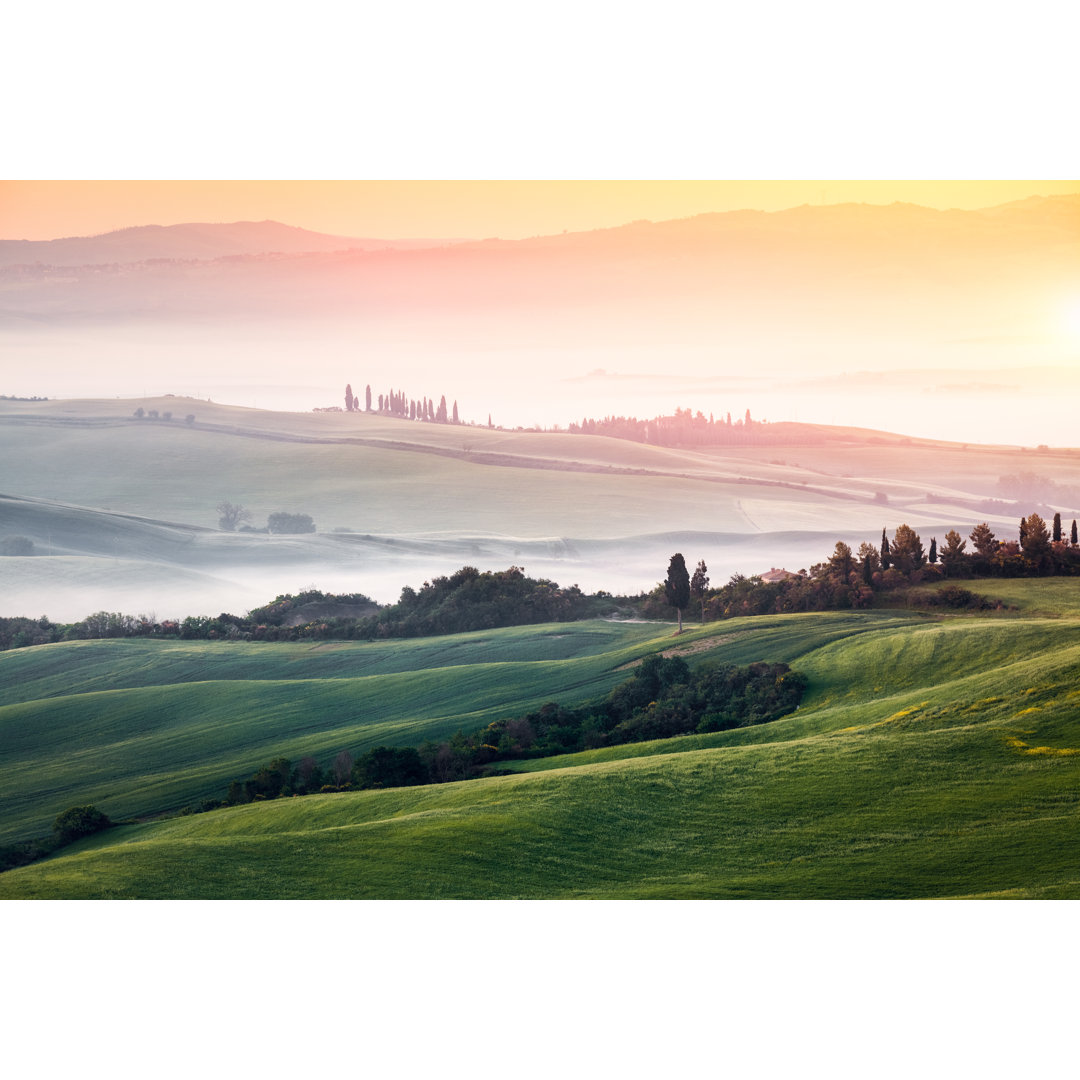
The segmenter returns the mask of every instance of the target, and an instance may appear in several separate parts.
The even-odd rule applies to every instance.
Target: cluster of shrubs
[[[418,590],[405,586],[398,603],[382,607],[362,593],[333,594],[315,590],[280,595],[272,602],[240,616],[228,613],[161,621],[121,613],[97,612],[73,624],[59,624],[43,618],[0,617],[0,650],[67,640],[132,637],[208,640],[296,641],[301,640],[363,640],[423,636],[638,612],[635,600],[600,591],[586,595],[575,585],[565,589],[550,580],[527,578],[520,567],[494,572],[465,567],[449,576],[437,577]],[[344,614],[361,609],[368,614]]]
[[[0,846],[0,872],[30,863],[47,856],[66,844],[109,828],[114,824],[106,814],[92,805],[70,807],[58,815],[53,824],[52,836],[48,837]]]
[[[441,742],[427,741],[419,747],[376,747],[354,761],[347,751],[340,752],[325,772],[312,757],[305,757],[294,767],[287,758],[278,757],[246,779],[232,781],[224,804],[233,805],[290,795],[447,782],[500,773],[494,766],[501,761],[557,755],[589,749],[759,724],[774,720],[796,709],[808,684],[805,676],[780,663],[757,663],[741,668],[728,665],[704,665],[693,672],[683,660],[655,655],[642,660],[634,675],[602,699],[571,708],[552,702],[525,716],[500,720],[468,735],[461,731]]]

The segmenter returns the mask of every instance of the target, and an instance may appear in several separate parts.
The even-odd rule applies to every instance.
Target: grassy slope
[[[295,759],[309,752],[326,761],[344,747],[355,753],[378,743],[413,743],[477,726],[555,697],[574,699],[600,694],[627,676],[614,669],[670,640],[666,625],[588,622],[501,630],[405,642],[252,645],[244,643],[115,641],[66,643],[0,654],[0,758],[5,782],[0,793],[0,841],[47,833],[56,814],[69,806],[94,801],[113,817],[160,812],[223,795],[228,783],[282,753]]]
[[[1074,843],[1080,810],[1080,628],[1072,613],[1080,596],[1076,583],[1062,581],[1056,608],[1044,583],[1015,583],[1017,599],[1030,609],[1052,610],[1049,617],[959,617],[941,621],[876,613],[766,619],[708,627],[703,634],[734,636],[718,647],[725,656],[788,654],[812,677],[811,693],[799,712],[770,726],[552,760],[528,774],[442,786],[297,799],[118,829],[74,846],[56,858],[2,875],[2,896],[259,896],[424,897],[597,896],[687,897],[1080,896],[1080,851]]]

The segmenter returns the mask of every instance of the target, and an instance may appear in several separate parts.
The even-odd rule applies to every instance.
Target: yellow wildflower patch
[[[1010,748],[1015,749],[1026,755],[1051,756],[1071,756],[1080,754],[1080,748],[1056,748],[1044,746],[1031,747],[1017,737],[1008,737],[1005,741]]]

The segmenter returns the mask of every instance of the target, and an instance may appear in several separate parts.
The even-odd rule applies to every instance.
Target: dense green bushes
[[[111,827],[113,823],[106,814],[91,805],[72,807],[58,815],[53,824],[53,831],[62,843],[68,843]]]
[[[381,746],[370,750],[353,763],[346,750],[339,754],[332,768],[336,784],[320,785],[324,774],[312,758],[305,758],[294,770],[287,759],[276,758],[246,781],[232,781],[226,801],[232,804],[318,791],[409,786],[466,779],[492,772],[499,761],[550,756],[593,748],[752,725],[771,721],[796,709],[807,686],[807,678],[784,664],[756,663],[742,669],[729,665],[705,665],[692,672],[684,660],[654,655],[642,661],[633,675],[603,699],[572,708],[550,702],[529,715],[499,720],[471,734],[460,732],[440,743],[427,742],[418,748]],[[348,759],[351,769],[341,769],[342,759]]]

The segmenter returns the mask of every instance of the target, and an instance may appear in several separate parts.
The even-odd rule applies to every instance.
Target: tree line
[[[448,410],[446,395],[441,395],[438,406],[428,397],[411,398],[402,391],[393,389],[377,396],[377,408],[373,407],[373,392],[370,383],[365,387],[364,410],[360,409],[360,399],[353,393],[351,384],[346,384],[344,399],[346,412],[366,411],[416,421],[445,424],[461,424],[457,401],[453,401],[452,408]]]
[[[700,600],[702,621],[752,615],[869,607],[877,597],[910,586],[953,579],[1034,577],[1080,574],[1080,549],[1076,520],[1066,532],[1058,512],[1049,525],[1037,512],[1020,519],[1017,540],[998,538],[985,521],[975,526],[966,539],[954,529],[946,531],[941,546],[935,535],[926,546],[918,533],[905,523],[897,527],[891,538],[883,528],[879,544],[863,542],[855,553],[846,542],[837,541],[829,558],[781,581],[765,581],[759,576],[733,575],[725,585],[709,590],[705,564],[701,561],[691,584],[682,554],[673,555],[666,581],[656,586],[640,606],[644,617],[662,618],[674,606],[682,613],[692,595]],[[953,585],[923,598],[924,603],[961,607],[980,607],[984,602],[970,592]]]
[[[615,597],[603,590],[587,595],[576,584],[564,589],[549,579],[527,577],[521,567],[482,572],[468,565],[448,576],[437,576],[418,589],[404,586],[397,604],[381,606],[362,593],[334,594],[314,590],[282,595],[244,615],[189,616],[181,620],[158,621],[147,616],[101,611],[68,625],[42,618],[0,617],[0,650],[71,640],[136,637],[196,640],[282,641],[317,640],[368,640],[427,636],[547,622],[563,622],[620,614],[638,614],[638,597]]]
[[[324,767],[310,754],[294,765],[284,756],[273,759],[249,777],[232,781],[224,800],[202,804],[199,810],[294,795],[448,782],[500,774],[498,762],[545,757],[622,744],[756,725],[780,718],[797,708],[808,685],[807,677],[782,663],[755,663],[743,668],[715,663],[692,670],[682,658],[654,654],[639,663],[634,674],[605,697],[572,708],[552,702],[526,715],[501,719],[470,733],[460,730],[448,740],[423,742],[420,746],[376,747],[354,759],[348,750],[341,751]]]

